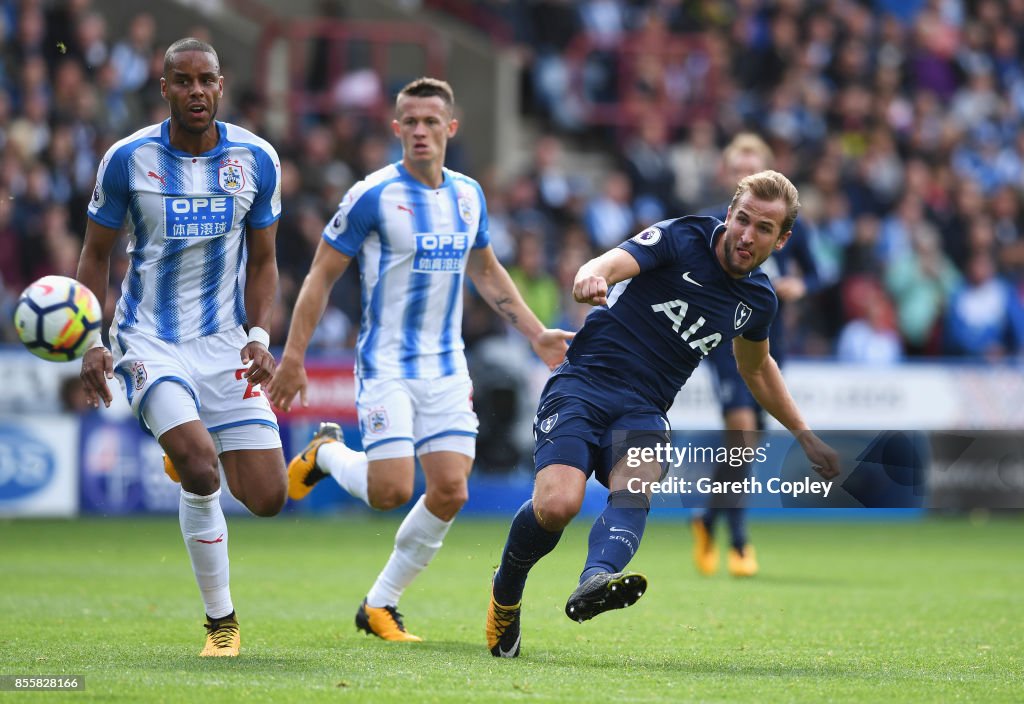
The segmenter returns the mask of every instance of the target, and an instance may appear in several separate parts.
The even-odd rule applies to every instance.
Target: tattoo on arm
[[[514,325],[518,322],[518,316],[512,311],[505,310],[504,306],[508,305],[513,303],[513,299],[506,296],[495,300],[495,305],[500,312]]]

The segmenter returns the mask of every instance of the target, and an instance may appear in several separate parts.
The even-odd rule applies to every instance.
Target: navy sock
[[[499,604],[507,606],[518,604],[521,600],[529,570],[543,557],[554,549],[563,532],[548,532],[536,520],[532,500],[528,500],[519,510],[513,519],[499,567],[494,576],[493,587],[494,598]]]
[[[607,506],[592,526],[589,537],[589,548],[585,566],[580,578],[581,583],[596,573],[605,572],[615,573],[623,570],[638,550],[645,527],[650,505],[649,500],[645,495],[623,490],[609,493]]]
[[[741,508],[729,508],[724,510],[730,531],[732,546],[738,550],[745,546],[747,542],[746,522],[745,509]]]
[[[718,514],[720,509],[712,507],[707,507],[700,518],[709,535],[713,535],[714,531],[714,523]]]

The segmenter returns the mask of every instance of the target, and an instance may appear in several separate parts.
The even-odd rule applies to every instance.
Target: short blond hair
[[[779,235],[790,231],[798,215],[800,207],[799,192],[789,179],[779,172],[772,170],[765,170],[745,177],[740,181],[730,204],[730,209],[734,208],[741,197],[748,192],[760,200],[771,201],[782,200],[786,207],[786,214]]]

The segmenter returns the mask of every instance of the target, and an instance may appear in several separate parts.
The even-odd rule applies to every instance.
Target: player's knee
[[[182,488],[191,493],[202,495],[208,495],[220,489],[220,474],[218,461],[216,455],[202,450],[195,450],[176,457],[172,455],[171,460],[181,479]]]
[[[286,499],[286,491],[270,490],[272,491],[263,492],[254,497],[247,497],[246,506],[253,514],[259,517],[271,517],[277,515],[283,509]]]
[[[377,488],[369,492],[369,501],[372,508],[383,511],[391,510],[408,502],[412,495],[412,487],[389,485]]]
[[[537,520],[544,529],[551,531],[560,530],[568,525],[578,513],[581,507],[582,499],[569,495],[549,495],[542,498],[534,497],[534,509]]]
[[[466,481],[462,481],[434,487],[428,485],[427,496],[430,506],[436,506],[446,515],[453,516],[464,506],[468,499],[468,487]]]

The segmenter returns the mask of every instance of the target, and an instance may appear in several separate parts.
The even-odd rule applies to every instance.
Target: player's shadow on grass
[[[827,662],[810,664],[798,664],[791,667],[775,664],[739,663],[724,656],[720,659],[695,659],[682,654],[674,658],[643,659],[642,663],[638,662],[636,667],[649,671],[659,671],[674,675],[683,674],[734,675],[754,677],[779,676],[817,677],[822,678],[845,677],[860,678],[866,675],[853,667],[845,667],[838,663]],[[556,645],[549,645],[533,650],[524,650],[518,661],[553,667],[560,667],[570,671],[593,670],[607,673],[609,666],[607,653],[588,654],[570,646],[560,650]]]
[[[841,579],[806,573],[797,573],[775,574],[761,572],[754,579],[758,585],[789,587],[796,586],[817,587],[840,587],[844,588],[855,587],[859,589],[864,588],[870,588],[876,586],[871,580],[851,579]]]

